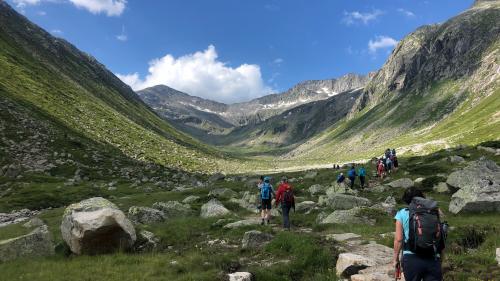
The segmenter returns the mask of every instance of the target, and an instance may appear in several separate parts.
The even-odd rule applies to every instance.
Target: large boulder
[[[119,249],[130,249],[136,240],[136,233],[132,224],[121,210],[113,203],[101,197],[94,197],[68,206],[64,212],[61,227],[62,237],[74,254],[96,254],[113,252]]]
[[[401,179],[400,179],[390,182],[388,185],[393,188],[402,188],[404,189],[415,186],[414,185],[414,181],[413,181],[409,178],[403,178]]]
[[[183,198],[182,203],[187,204],[191,204],[196,202],[201,199],[200,198],[199,196],[191,195],[189,196],[187,196],[184,200]]]
[[[500,167],[494,162],[490,160],[483,159],[470,163],[465,169],[453,172],[449,175],[446,184],[460,190],[453,194],[449,207],[449,211],[455,214],[462,212],[500,212]]]
[[[273,236],[271,234],[265,233],[256,230],[246,231],[245,233],[242,240],[242,247],[243,249],[254,248],[258,248],[263,246],[272,240]]]
[[[362,224],[373,225],[375,224],[375,220],[368,217],[368,216],[364,215],[372,209],[369,208],[356,207],[349,210],[337,210],[332,213],[328,215],[320,214],[318,216],[318,222],[321,224]]]
[[[321,205],[331,208],[335,210],[346,210],[351,209],[355,207],[369,206],[371,204],[370,200],[366,198],[345,194],[336,193],[324,198],[322,196]]]
[[[201,212],[200,216],[204,218],[215,217],[223,216],[227,215],[231,213],[228,209],[223,206],[221,202],[216,199],[213,199],[201,206]]]
[[[365,270],[365,273],[374,273],[377,271],[367,271],[369,267],[380,269],[381,267],[385,267],[391,263],[393,255],[393,249],[385,246],[374,243],[368,243],[370,244],[359,245],[357,246],[349,252],[340,254],[337,260],[336,267],[337,276],[338,275],[344,278],[351,278],[351,280],[363,280],[360,276],[354,276],[358,279],[353,279],[352,276],[359,274],[363,274],[362,270]],[[389,276],[387,270],[382,272],[379,272],[381,276],[385,277],[383,280]],[[370,280],[372,279],[365,279]]]
[[[236,273],[231,273],[227,274],[227,280],[230,281],[251,281],[253,280],[253,276],[251,273],[247,272],[234,272]]]
[[[296,204],[295,208],[296,212],[309,213],[316,208],[316,203],[313,201],[304,201]]]
[[[50,233],[46,225],[38,227],[28,234],[18,237],[1,241],[0,242],[0,262],[3,262],[19,258],[27,258],[49,256],[54,255],[54,247]]]
[[[395,215],[396,211],[396,201],[394,197],[390,196],[388,196],[385,200],[384,202],[378,203],[372,206],[372,208],[381,210],[386,213],[390,215]]]
[[[177,201],[169,201],[167,202],[157,202],[153,204],[153,208],[162,211],[165,215],[168,218],[183,217],[191,215],[193,212],[189,204],[183,204]]]
[[[128,213],[128,218],[133,222],[139,224],[147,224],[161,222],[165,220],[165,214],[161,211],[156,209],[145,207],[133,206],[129,208]]]
[[[327,187],[324,186],[319,184],[315,184],[311,186],[310,186],[308,190],[310,193],[310,194],[314,196],[314,195],[323,194],[326,192],[327,188]]]

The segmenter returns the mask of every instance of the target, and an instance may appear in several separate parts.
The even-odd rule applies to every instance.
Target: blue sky
[[[225,102],[233,102],[246,100],[273,92],[283,91],[304,80],[333,78],[348,73],[358,73],[365,74],[381,67],[396,43],[406,35],[421,25],[442,22],[466,9],[472,5],[472,0],[436,0],[432,1],[400,0],[361,0],[357,1],[323,0],[252,0],[170,0],[166,1],[124,0],[7,0],[10,4],[30,19],[55,35],[64,38],[82,50],[91,54],[135,89],[162,83],[194,95]]]

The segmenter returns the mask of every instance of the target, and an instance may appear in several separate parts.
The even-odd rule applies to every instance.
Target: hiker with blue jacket
[[[272,199],[274,195],[274,191],[272,186],[270,182],[270,178],[268,177],[264,177],[264,180],[260,188],[261,208],[261,225],[265,225],[264,224],[267,219],[267,224],[271,223],[270,222],[270,219],[272,203]]]
[[[398,211],[395,217],[395,226],[394,253],[393,262],[396,269],[396,279],[398,279],[401,267],[406,281],[442,281],[441,259],[445,244],[447,233],[447,224],[440,221],[441,213],[437,206],[437,201],[426,199],[421,190],[411,187],[406,190],[402,199],[409,206]],[[402,250],[402,260],[400,256]]]
[[[345,177],[343,173],[340,173],[337,177],[337,181],[336,181],[338,186],[340,187],[338,188],[345,188],[346,193],[347,191],[347,187],[345,185]]]
[[[358,170],[358,174],[359,176],[361,189],[364,189],[366,175],[366,171],[364,167],[365,166],[361,166]]]
[[[349,171],[348,172],[348,178],[350,179],[351,183],[350,182],[351,186],[351,189],[354,189],[354,185],[357,174],[356,173],[354,165],[353,165]]]

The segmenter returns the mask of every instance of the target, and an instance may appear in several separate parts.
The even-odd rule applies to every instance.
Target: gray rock
[[[449,207],[449,211],[455,214],[462,212],[500,212],[500,168],[494,161],[483,159],[471,163],[464,169],[451,173],[448,177],[447,184],[460,190],[453,194]]]
[[[260,219],[256,218],[254,219],[250,219],[242,220],[234,222],[224,225],[224,227],[222,228],[229,229],[234,229],[247,226],[259,225],[260,223]]]
[[[496,248],[496,259],[498,263],[499,266],[500,264],[500,248]]]
[[[450,162],[453,163],[460,163],[465,161],[465,159],[464,158],[460,156],[454,155],[455,156],[450,156],[449,159]]]
[[[29,220],[29,221],[24,224],[23,223],[23,227],[27,228],[31,228],[43,226],[44,224],[44,223],[41,219],[37,217],[34,217]]]
[[[351,278],[351,280],[394,280],[389,278],[389,274],[386,272],[385,267],[391,263],[393,254],[393,249],[385,246],[374,243],[368,243],[370,244],[359,245],[357,246],[349,252],[340,254],[337,260],[336,267],[337,276],[338,275],[344,278]],[[355,275],[369,275],[378,271],[381,278],[379,279],[360,279],[363,277]],[[376,269],[384,268],[385,269],[381,270],[360,272],[370,267]]]
[[[160,240],[159,238],[154,235],[154,233],[145,230],[141,230],[138,235],[137,240],[134,246],[134,250],[137,252],[149,252],[157,250],[159,248]]]
[[[328,188],[319,184],[315,184],[315,185],[310,186],[308,190],[310,193],[310,194],[314,196],[314,195],[323,194],[326,192],[327,189]]]
[[[324,237],[328,240],[331,240],[339,242],[343,242],[348,240],[359,239],[361,238],[361,235],[356,234],[352,233],[342,233],[340,234],[329,234]]]
[[[262,247],[263,246],[272,240],[273,236],[270,234],[261,232],[256,230],[252,230],[252,231],[245,232],[245,233],[242,240],[242,248],[244,249],[253,248],[253,249]]]
[[[351,209],[355,207],[368,206],[371,204],[370,200],[365,198],[345,194],[341,194],[337,193],[322,199],[321,202],[321,206],[325,206],[331,208],[335,210],[346,210]]]
[[[227,209],[216,199],[213,199],[208,202],[203,205],[202,204],[200,216],[204,218],[215,217],[224,216],[230,214],[231,212]]]
[[[133,206],[129,208],[128,213],[128,217],[132,222],[140,224],[145,224],[156,223],[164,221],[166,218],[165,214],[161,211],[156,209],[145,207]]]
[[[404,178],[400,179],[390,182],[388,185],[393,188],[402,188],[407,189],[405,188],[413,187],[414,186],[414,182],[409,178]]]
[[[311,171],[307,172],[304,176],[304,179],[311,179],[315,178],[318,174],[318,172],[316,171]]]
[[[236,273],[231,273],[227,274],[228,280],[229,281],[251,281],[253,280],[253,276],[251,273],[247,272],[234,272]]]
[[[361,215],[363,208],[358,207],[348,210],[337,210],[325,217],[322,214],[322,218],[318,218],[320,224],[363,224],[374,225],[375,221]]]
[[[193,214],[193,210],[191,209],[190,205],[186,204],[183,204],[177,201],[169,201],[167,202],[158,202],[154,203],[152,207],[155,209],[161,210],[165,215],[168,218],[183,217],[188,216]]]
[[[117,206],[105,199],[100,197],[94,197],[68,206],[64,212],[61,227],[62,237],[74,254],[94,254],[107,253],[122,249],[128,249],[132,247],[136,239],[136,234],[132,223],[128,220],[123,212],[119,210]]]
[[[237,204],[241,207],[253,213],[258,213],[259,211],[256,204],[252,204],[245,200],[243,199],[239,199],[233,198],[229,200],[229,202]]]
[[[477,146],[477,149],[480,150],[495,154],[496,154],[497,150],[494,148],[482,146]]]
[[[313,201],[304,201],[296,204],[296,212],[307,213],[308,213],[315,209],[316,205],[317,204]]]
[[[210,176],[209,180],[210,182],[221,181],[225,179],[225,175],[221,173],[217,173]]]
[[[34,230],[30,233],[19,237],[0,241],[0,262],[3,262],[19,258],[28,258],[49,256],[54,255],[54,247],[50,233],[46,225],[42,225]]]
[[[396,201],[394,197],[390,196],[388,196],[385,200],[384,202],[378,203],[372,206],[372,208],[381,210],[390,215],[395,215],[396,211]]]
[[[391,187],[389,187],[385,185],[378,185],[376,186],[371,188],[367,188],[366,191],[380,193],[385,192],[391,189],[389,188]]]
[[[196,202],[201,198],[198,196],[191,195],[187,197],[181,202],[187,204],[191,204]]]
[[[208,195],[209,197],[222,198],[226,199],[235,198],[237,195],[238,194],[234,191],[230,189],[226,188],[217,188],[219,189],[214,189],[210,191]]]
[[[439,182],[438,184],[433,187],[433,191],[439,193],[446,193],[450,191],[448,185],[444,182]]]

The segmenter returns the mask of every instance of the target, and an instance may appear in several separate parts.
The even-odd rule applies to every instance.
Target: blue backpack
[[[365,176],[366,174],[366,172],[364,168],[360,168],[359,171],[359,176]]]
[[[350,177],[351,178],[356,176],[355,171],[356,170],[352,169],[348,171],[348,177]]]
[[[270,199],[271,195],[271,184],[267,182],[264,182],[261,189],[261,199]]]

